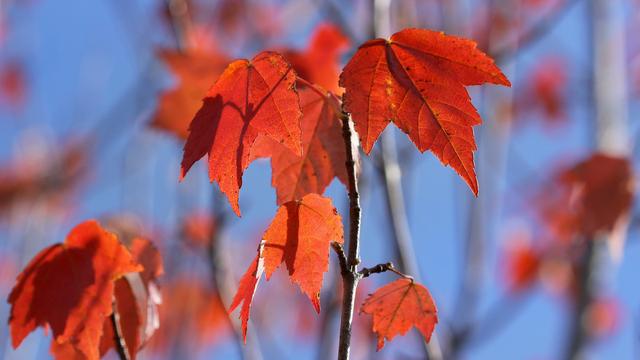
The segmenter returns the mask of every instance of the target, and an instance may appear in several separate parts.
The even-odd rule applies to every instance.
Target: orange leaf
[[[268,281],[273,273],[282,263],[286,264],[291,280],[299,285],[301,289],[311,300],[317,312],[320,312],[320,290],[322,286],[323,274],[328,271],[330,246],[331,242],[343,243],[343,228],[341,218],[330,199],[314,194],[308,194],[298,201],[291,201],[286,203],[279,208],[274,219],[263,236],[265,242],[264,249],[264,264],[266,277]]]
[[[163,274],[163,267],[161,255],[151,242],[142,238],[135,238],[130,247],[132,256],[137,263],[143,265],[144,269],[141,273],[131,273],[116,281],[114,294],[119,316],[119,322],[131,359],[135,359],[137,351],[145,344],[158,327],[158,306],[160,302],[159,293],[156,283],[157,278]],[[101,356],[115,346],[112,319],[106,318],[104,322],[104,332],[100,345]]]
[[[312,83],[317,84],[326,89],[337,94],[343,93],[338,85],[338,81],[340,69],[340,56],[348,49],[349,41],[347,37],[341,33],[339,28],[331,24],[320,24],[316,28],[313,34],[308,47],[303,51],[288,50],[283,52],[284,57],[290,62],[300,77]]]
[[[579,163],[572,168],[565,171],[560,175],[560,180],[571,191],[571,197],[581,231],[587,235],[594,235],[600,231],[612,231],[618,220],[630,210],[635,190],[633,184],[634,180],[631,165],[627,158],[612,156],[600,153],[596,153],[589,158]]]
[[[162,50],[158,55],[177,79],[177,84],[171,89],[163,93],[160,98],[157,110],[150,124],[154,127],[168,131],[181,139],[187,139],[189,123],[201,105],[202,97],[223,70],[228,60],[225,56],[207,50],[194,50],[184,53],[171,50]]]
[[[361,308],[360,312],[373,316],[373,330],[377,335],[378,339],[377,346],[378,351],[384,347],[385,340],[390,341],[398,334],[405,335],[412,326],[416,327],[428,343],[438,320],[436,307],[428,290],[423,286],[410,279],[401,278],[380,288],[374,293],[368,296]]]
[[[334,177],[338,177],[343,183],[347,184],[347,176],[345,164],[346,158],[344,142],[342,138],[342,131],[341,122],[336,112],[340,105],[332,95],[316,88],[298,84],[298,88],[303,115],[301,123],[302,131],[302,144],[303,152],[302,156],[298,156],[290,150],[271,140],[264,138],[256,143],[254,150],[256,158],[272,154],[272,185],[276,188],[278,205],[293,200],[297,200],[310,193],[322,194]]]
[[[330,245],[332,241],[343,243],[343,229],[341,219],[330,199],[314,194],[308,194],[300,200],[287,202],[279,208],[274,219],[265,233],[259,249],[258,254],[241,280],[239,288],[230,308],[231,312],[244,300],[240,316],[243,323],[243,330],[245,337],[251,302],[259,279],[264,270],[268,281],[274,272],[282,263],[286,264],[291,281],[296,283],[310,299],[316,311],[320,312],[320,291],[322,286],[323,274],[328,270]]]
[[[510,86],[510,82],[490,58],[478,49],[473,41],[423,29],[406,29],[391,36],[390,40],[378,39],[369,41],[362,45],[344,69],[339,84],[345,88],[344,105],[347,111],[351,113],[364,150],[369,153],[377,139],[389,122],[393,122],[407,134],[421,152],[431,150],[444,165],[450,165],[468,184],[477,196],[478,188],[473,159],[473,152],[476,148],[472,127],[481,123],[481,119],[471,102],[465,86],[491,83]]]
[[[511,292],[518,292],[527,288],[533,284],[537,278],[541,267],[541,252],[535,248],[526,240],[516,238],[515,241],[511,242],[506,250],[505,254],[504,273],[508,288]]]
[[[229,308],[229,312],[232,312],[241,303],[243,303],[240,315],[242,326],[243,338],[246,344],[246,338],[248,322],[250,316],[251,304],[260,278],[264,270],[264,261],[262,257],[262,252],[263,246],[261,244],[258,256],[252,262],[240,281],[238,290]]]
[[[139,332],[143,321],[137,300],[130,285],[125,278],[121,278],[115,282],[115,290],[114,295],[116,300],[122,337],[124,338],[130,358],[135,360],[140,343],[141,337]],[[111,317],[106,317],[103,323],[103,333],[100,343],[100,354],[102,358],[110,349],[115,348],[115,337]]]
[[[181,180],[194,163],[207,153],[209,158],[209,176],[212,181],[217,181],[237,215],[240,215],[238,200],[239,190],[242,183],[242,174],[251,161],[250,153],[256,139],[260,136],[268,137],[282,144],[298,154],[302,154],[300,122],[301,114],[298,96],[294,88],[296,76],[290,65],[278,53],[262,52],[251,60],[237,60],[230,64],[207,94],[200,109],[193,119],[189,129],[190,133],[185,146],[181,169]]]
[[[114,281],[127,273],[141,271],[142,267],[136,264],[126,248],[120,244],[114,235],[102,229],[96,221],[86,221],[76,227],[71,231],[63,244],[55,244],[42,251],[32,260],[18,277],[17,283],[11,292],[8,301],[11,305],[10,325],[13,348],[18,347],[24,338],[38,326],[51,327],[53,334],[52,351],[58,345],[72,346],[87,359],[99,359],[98,345],[102,334],[104,319],[112,313],[112,299],[114,292]]]

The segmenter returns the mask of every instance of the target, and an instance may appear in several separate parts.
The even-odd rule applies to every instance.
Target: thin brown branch
[[[364,268],[359,271],[360,277],[364,278],[368,277],[373,274],[381,273],[389,271],[394,271],[392,272],[399,273],[394,269],[394,265],[390,262],[386,263],[381,263],[369,268]]]
[[[350,271],[348,264],[348,261],[343,247],[340,243],[334,242],[332,242],[331,245],[338,258],[341,271],[342,276]]]
[[[125,339],[123,335],[120,323],[120,318],[119,313],[117,307],[117,301],[115,296],[112,301],[112,313],[110,317],[113,329],[114,337],[114,344],[115,348],[120,360],[128,360],[131,358],[127,347]]]
[[[359,279],[359,275],[357,272],[357,266],[360,262],[359,257],[359,242],[361,214],[356,169],[356,160],[357,153],[353,141],[353,132],[350,116],[343,112],[341,118],[343,124],[342,131],[346,152],[346,160],[345,164],[348,176],[348,185],[350,216],[350,221],[348,245],[347,270],[342,276],[343,280],[343,298],[340,328],[340,334],[338,354],[338,360],[349,360],[350,345],[356,290]]]
[[[575,283],[577,290],[569,333],[569,341],[567,345],[566,352],[563,358],[569,360],[584,358],[582,353],[585,344],[590,342],[589,330],[586,325],[585,318],[588,309],[594,299],[595,293],[594,274],[597,270],[597,248],[594,244],[593,238],[586,239],[584,252],[578,261],[576,274],[578,275]]]

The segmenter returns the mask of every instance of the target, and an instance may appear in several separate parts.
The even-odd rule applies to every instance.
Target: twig
[[[580,359],[584,344],[589,342],[589,333],[584,320],[587,311],[594,298],[594,286],[593,275],[597,268],[596,259],[596,249],[594,245],[594,239],[586,239],[584,254],[579,258],[577,266],[577,282],[576,280],[577,293],[575,301],[569,336],[569,341],[564,358],[568,360]]]
[[[341,118],[343,124],[342,131],[346,152],[346,160],[345,165],[347,170],[348,178],[349,205],[350,211],[350,221],[348,245],[347,270],[342,276],[343,280],[343,298],[340,328],[340,334],[338,354],[338,360],[349,360],[350,345],[356,289],[359,278],[357,271],[357,266],[359,263],[359,242],[361,213],[358,189],[354,145],[352,141],[353,132],[350,118],[347,114],[343,112]]]
[[[525,300],[529,299],[528,293],[522,293],[515,296],[509,295],[505,295],[493,303],[478,320],[468,324],[463,328],[453,332],[451,341],[452,347],[460,351],[468,347],[481,344],[486,344],[489,339],[502,331],[504,327],[511,323],[512,319],[519,314],[518,309],[525,304]]]
[[[378,273],[382,273],[387,271],[391,271],[398,274],[402,276],[406,276],[405,275],[400,273],[396,270],[391,262],[387,262],[389,263],[378,264],[372,267],[368,268],[364,268],[359,271],[360,276],[363,278],[369,277],[370,275]]]
[[[128,350],[122,331],[120,323],[120,318],[117,307],[117,301],[115,296],[112,301],[112,313],[110,317],[113,329],[114,337],[114,345],[120,359],[121,360],[129,360],[130,356]]]
[[[347,258],[343,247],[340,243],[334,242],[332,242],[331,245],[334,250],[335,251],[338,258],[341,271],[341,274],[345,274],[349,272],[349,268]]]

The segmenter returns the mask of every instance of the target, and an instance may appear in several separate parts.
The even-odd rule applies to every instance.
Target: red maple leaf
[[[278,266],[284,263],[287,268],[291,281],[299,285],[300,289],[308,296],[317,312],[320,312],[320,292],[322,284],[323,274],[328,270],[329,262],[330,242],[343,243],[343,229],[341,219],[330,199],[314,194],[308,194],[300,200],[287,202],[279,208],[274,219],[265,233],[259,248],[258,254],[241,280],[239,288],[230,307],[231,312],[243,301],[240,317],[245,338],[252,299],[260,277],[264,270],[268,281]]]
[[[478,188],[473,159],[473,152],[476,148],[472,127],[481,123],[481,119],[471,102],[465,86],[491,83],[510,86],[510,82],[490,58],[478,49],[473,41],[423,29],[406,29],[392,35],[390,39],[376,39],[364,43],[349,62],[340,77],[340,83],[346,90],[343,97],[346,110],[351,113],[364,150],[369,153],[377,139],[389,122],[393,122],[407,134],[421,152],[431,150],[444,165],[450,165],[469,185],[474,193],[478,193]]]
[[[96,221],[86,221],[76,227],[71,231],[63,244],[55,244],[43,250],[32,260],[18,277],[17,282],[10,294],[8,301],[11,305],[11,313],[9,321],[13,348],[18,347],[24,338],[38,326],[50,327],[53,333],[52,350],[59,358],[61,353],[69,354],[63,351],[72,349],[86,359],[99,359],[98,345],[103,332],[103,322],[112,312],[112,300],[114,292],[114,281],[128,273],[141,271],[142,267],[136,264],[128,250],[117,240],[116,236],[102,229]]]
[[[271,153],[272,177],[272,185],[276,188],[278,205],[293,200],[297,200],[310,193],[322,194],[327,187],[335,177],[347,185],[347,176],[345,164],[346,158],[341,121],[337,114],[340,104],[332,94],[311,85],[302,84],[298,82],[298,89],[303,116],[301,121],[303,154],[299,156],[288,149],[270,139],[264,138],[258,141],[254,148],[254,157],[264,157]]]
[[[412,326],[416,327],[428,343],[438,320],[436,307],[427,289],[423,286],[416,283],[411,279],[402,278],[380,288],[366,299],[359,312],[372,315],[373,319],[373,330],[378,336],[377,347],[378,351],[384,347],[385,340],[390,341],[397,335],[405,335]]]
[[[207,94],[200,109],[195,116],[189,128],[190,132],[185,146],[181,169],[181,180],[194,163],[207,153],[209,158],[209,176],[211,180],[218,182],[221,190],[227,197],[237,215],[240,215],[238,200],[239,190],[242,183],[242,174],[252,160],[250,154],[255,141],[259,136],[268,137],[284,145],[301,156],[301,137],[300,122],[301,114],[298,96],[295,90],[295,74],[291,67],[279,54],[271,52],[262,52],[251,60],[236,60],[229,65]]]
[[[258,254],[242,277],[236,294],[229,308],[230,313],[242,303],[240,318],[242,322],[241,326],[245,343],[246,343],[246,337],[252,301],[259,281],[264,271],[264,260],[262,256],[263,244],[261,243]]]
[[[135,359],[138,351],[148,340],[158,328],[158,306],[161,301],[157,283],[157,279],[164,273],[161,255],[153,244],[148,240],[141,238],[134,238],[130,247],[132,258],[144,267],[143,271],[139,273],[129,273],[115,282],[115,301],[117,308],[120,327],[131,359]],[[104,331],[100,344],[100,352],[102,356],[112,348],[115,348],[113,326],[112,319],[106,318],[104,324]]]

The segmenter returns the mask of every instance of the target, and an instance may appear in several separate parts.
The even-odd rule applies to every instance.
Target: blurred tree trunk
[[[594,143],[596,151],[603,152],[612,155],[624,156],[630,153],[630,140],[628,136],[628,118],[625,56],[624,5],[622,0],[591,0],[589,16],[591,25],[592,57],[592,69],[591,86],[594,121]],[[586,347],[591,339],[588,331],[586,319],[590,305],[595,300],[602,285],[602,274],[606,271],[608,254],[605,239],[589,238],[584,240],[586,249],[578,263],[577,295],[565,357],[567,359],[584,359],[586,355]]]

